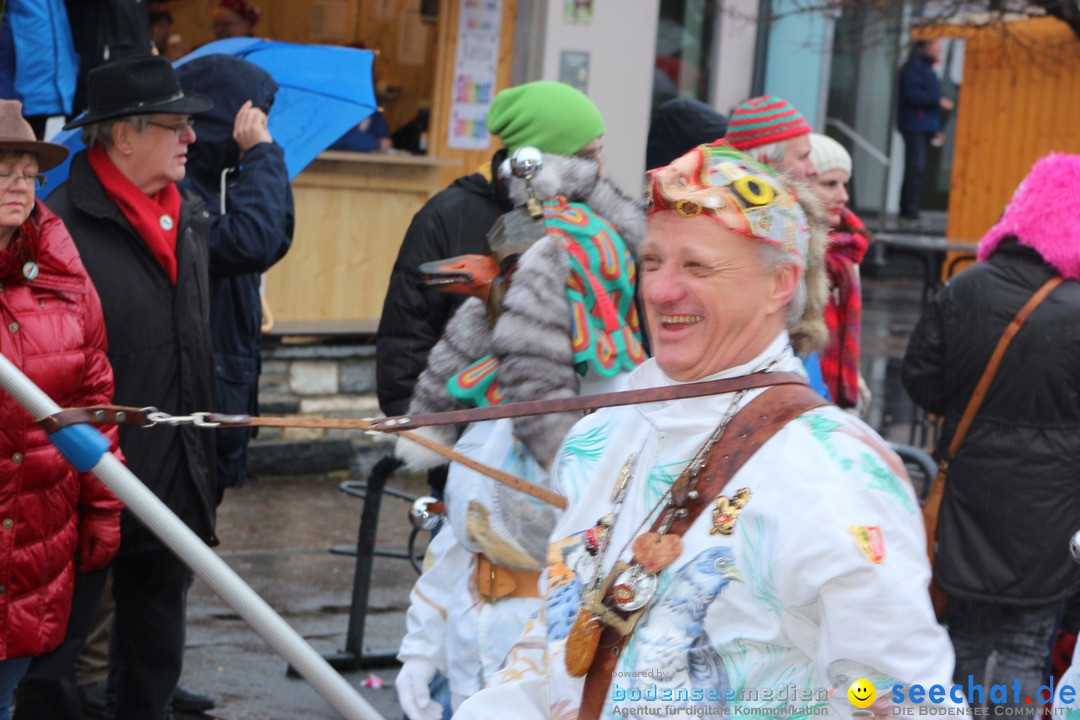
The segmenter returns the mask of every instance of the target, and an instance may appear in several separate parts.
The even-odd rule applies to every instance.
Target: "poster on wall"
[[[502,0],[461,0],[459,22],[449,118],[448,147],[466,150],[485,150],[489,147],[490,137],[485,124],[485,117],[495,92],[502,4]]]
[[[567,84],[587,94],[588,90],[589,61],[590,57],[588,52],[565,50],[561,52],[559,81]]]
[[[564,22],[568,24],[591,25],[593,18],[593,8],[594,0],[564,0]]]

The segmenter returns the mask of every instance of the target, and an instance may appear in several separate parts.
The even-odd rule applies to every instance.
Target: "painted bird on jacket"
[[[741,583],[742,578],[735,566],[733,550],[729,547],[710,547],[676,572],[667,587],[649,609],[634,634],[624,664],[631,662],[634,668],[663,668],[661,677],[630,676],[626,692],[645,689],[645,685],[655,682],[658,687],[675,689],[718,688],[721,699],[726,696],[729,685],[722,659],[712,647],[703,625],[705,613],[732,579]]]

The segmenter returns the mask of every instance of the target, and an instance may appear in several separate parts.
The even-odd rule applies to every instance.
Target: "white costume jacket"
[[[656,593],[619,660],[601,717],[630,717],[663,714],[740,714],[750,707],[769,717],[827,716],[852,718],[847,689],[862,676],[877,687],[877,712],[890,715],[890,688],[897,683],[951,686],[953,655],[946,633],[935,621],[927,593],[929,572],[920,510],[900,461],[874,431],[852,416],[830,405],[810,411],[783,427],[738,471],[721,494],[728,499],[744,488],[749,494],[730,535],[712,534],[713,514],[706,509],[684,535],[682,554],[660,574]],[[472,718],[519,718],[576,718],[584,680],[567,675],[564,653],[567,635],[578,611],[581,587],[620,560],[629,560],[633,539],[648,530],[669,487],[723,417],[735,394],[603,409],[579,421],[568,435],[553,467],[553,489],[568,496],[569,507],[554,526],[543,583],[547,592],[544,608],[529,624],[489,686],[464,703],[455,717]],[[615,509],[612,498],[614,481],[632,452],[638,457],[605,554],[595,558],[586,553],[582,535]],[[745,375],[781,358],[771,370],[803,372],[783,332],[760,357],[707,379]],[[631,389],[673,384],[650,359],[629,376]],[[751,389],[740,402],[742,407],[762,391]]]

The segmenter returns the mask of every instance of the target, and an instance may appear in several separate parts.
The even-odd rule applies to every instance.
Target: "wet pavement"
[[[354,558],[328,553],[329,547],[355,545],[363,501],[343,493],[337,488],[346,475],[251,478],[245,487],[228,491],[219,513],[220,556],[320,652],[338,652],[344,647],[352,592]],[[188,646],[182,683],[189,689],[215,696],[218,708],[203,716],[231,720],[328,720],[340,717],[304,680],[286,675],[286,663],[201,581],[196,581],[189,598]],[[891,267],[888,272],[864,273],[863,373],[874,394],[868,421],[891,441],[908,443],[912,408],[896,377],[908,337],[918,318],[922,283]],[[408,592],[417,574],[406,560],[377,557],[374,566],[364,645],[366,653],[394,652],[403,634]],[[397,668],[372,668],[342,673],[374,708],[387,718],[401,717],[392,683]],[[387,496],[382,503],[377,544],[382,549],[404,550],[410,528],[405,519],[407,503]],[[398,475],[389,484],[412,495],[424,491],[423,478]],[[386,682],[382,688],[362,687],[368,679]]]
[[[253,478],[242,488],[229,490],[219,512],[220,556],[320,653],[342,651],[348,626],[355,559],[327,551],[332,546],[355,545],[362,500],[347,496],[337,488],[344,477],[303,477]],[[223,720],[321,720],[341,717],[303,679],[286,676],[287,664],[202,582],[196,580],[189,597],[187,650],[182,684],[187,688],[214,696],[218,707],[205,715]],[[365,636],[365,653],[394,652],[403,634],[408,592],[417,575],[406,559],[375,558]],[[342,672],[374,708],[388,718],[401,717],[392,683],[397,668],[375,668]],[[377,542],[379,548],[405,550],[409,527],[405,519],[407,503],[387,496],[382,504]],[[425,487],[424,479],[401,476],[391,479],[392,486],[414,494]],[[387,683],[381,688],[362,687],[371,674]]]

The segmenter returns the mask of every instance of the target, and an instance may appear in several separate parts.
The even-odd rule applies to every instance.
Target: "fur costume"
[[[457,374],[490,353],[498,359],[501,400],[512,402],[577,396],[581,380],[575,370],[571,345],[571,305],[567,298],[567,285],[572,261],[559,238],[549,235],[522,254],[502,302],[502,312],[492,329],[486,306],[477,298],[470,298],[457,312],[429,356],[428,366],[418,379],[408,414],[432,413],[460,409],[463,404],[449,393],[447,383]],[[537,196],[544,198],[561,197],[570,203],[581,202],[610,223],[634,253],[644,233],[643,209],[606,179],[598,177],[598,164],[591,160],[544,153],[542,170],[531,181]],[[549,467],[563,436],[580,415],[571,413],[515,418],[514,433],[544,467]],[[411,469],[427,469],[447,462],[443,458],[401,438],[396,451]],[[451,447],[465,429],[460,426],[434,426],[417,430],[427,437]],[[524,181],[514,177],[508,190],[516,205],[523,205],[529,195]]]
[[[644,361],[634,300],[635,252],[644,233],[643,209],[599,176],[596,162],[545,153],[542,169],[530,182],[542,202],[543,222],[531,220],[522,208],[502,217],[488,237],[498,258],[507,244],[520,254],[501,296],[496,277],[486,302],[470,297],[451,319],[416,384],[408,412],[415,414],[510,402],[575,396],[579,393],[621,389],[627,372]],[[398,654],[404,661],[427,660],[447,677],[452,695],[463,697],[476,693],[497,670],[525,621],[538,608],[537,580],[528,578],[541,569],[554,516],[553,507],[494,481],[458,463],[452,463],[445,492],[447,524],[430,542],[423,572],[410,594],[406,633]],[[548,470],[567,430],[581,416],[577,412],[478,422],[467,426],[434,426],[418,430],[468,457],[543,487],[549,484]],[[400,438],[396,452],[413,468],[432,467],[446,460]],[[525,204],[528,194],[524,180],[513,179],[508,190],[517,206]],[[481,555],[495,568],[527,574],[511,580],[493,570],[484,575]],[[524,592],[504,595],[505,582]]]

